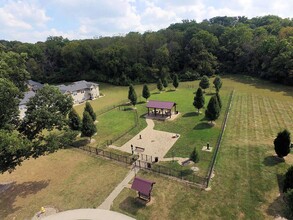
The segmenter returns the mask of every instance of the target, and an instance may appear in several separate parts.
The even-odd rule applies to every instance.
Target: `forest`
[[[150,82],[155,82],[160,78],[171,80],[174,74],[178,74],[180,81],[195,80],[204,75],[210,76],[216,74],[242,74],[254,76],[282,84],[293,85],[293,18],[284,18],[272,15],[250,18],[242,16],[234,17],[215,17],[198,23],[193,20],[184,20],[180,23],[172,24],[168,28],[157,31],[146,31],[145,33],[131,32],[123,36],[104,37],[82,40],[69,40],[60,36],[49,36],[45,42],[28,43],[0,40],[0,52],[1,62],[14,57],[14,61],[26,66],[26,71],[17,75],[9,75],[16,84],[19,80],[12,77],[31,78],[42,83],[60,83],[84,79],[94,81],[111,83],[117,85],[125,85]]]

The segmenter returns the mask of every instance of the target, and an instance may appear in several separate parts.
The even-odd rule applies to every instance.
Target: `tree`
[[[168,87],[168,82],[166,78],[163,78],[162,81],[163,87],[166,88]]]
[[[145,84],[143,87],[142,95],[146,100],[147,102],[147,100],[150,96],[150,92],[148,86]]]
[[[199,155],[197,151],[196,146],[192,152],[191,152],[190,156],[190,160],[194,162],[195,163],[199,162]]]
[[[292,216],[293,214],[293,190],[292,188],[288,190],[285,194],[285,198],[287,202],[287,204],[291,213]]]
[[[210,82],[209,83],[209,78],[205,75],[204,75],[201,80],[199,84],[199,85],[204,91],[205,93],[205,89],[209,88]]]
[[[207,117],[211,122],[215,120],[219,117],[220,113],[220,108],[218,103],[217,98],[216,96],[212,96],[208,104],[207,109],[205,112],[206,119]]]
[[[214,85],[217,93],[218,93],[222,86],[222,82],[220,76],[216,76],[213,82]]]
[[[3,78],[0,78],[0,103],[2,103],[0,110],[0,129],[4,129],[11,128],[14,123],[15,125],[18,118],[19,110],[19,105],[20,101],[19,99],[21,94],[18,89],[12,82],[7,79]]]
[[[88,102],[87,101],[85,106],[84,111],[87,111],[91,117],[94,122],[96,121],[96,115],[90,103]]]
[[[176,73],[173,78],[173,85],[176,91],[176,89],[177,89],[179,85],[179,81],[178,76]]]
[[[75,130],[80,130],[81,128],[81,119],[80,117],[75,110],[75,109],[72,108],[70,112],[69,111],[68,120],[68,124],[70,128],[70,129]]]
[[[219,94],[217,91],[216,95],[217,99],[220,109],[222,108],[222,102]]]
[[[137,95],[135,90],[134,89],[133,85],[131,85],[129,86],[128,99],[129,99],[131,104],[134,106],[136,105],[137,101]]]
[[[25,117],[24,117],[20,126],[19,131],[25,135],[29,140],[34,140],[38,135],[41,140],[43,136],[42,131],[45,129],[49,131],[55,129],[62,130],[65,125],[67,125],[67,119],[66,117],[72,107],[73,101],[71,96],[63,95],[58,88],[54,86],[50,86],[46,84],[44,87],[38,90],[35,96],[30,99],[27,104],[27,109]]]
[[[290,143],[291,145],[290,132],[286,129],[281,132],[280,131],[274,141],[274,147],[275,151],[278,156],[278,157],[282,158],[290,153]]]
[[[199,109],[204,107],[205,99],[203,95],[202,89],[200,88],[199,87],[194,98],[194,102],[193,103],[194,107],[198,109],[198,113],[199,113]]]
[[[91,141],[92,136],[97,132],[97,129],[93,121],[91,116],[90,115],[87,111],[84,111],[83,113],[82,126],[81,130],[82,134],[82,136],[89,137]]]
[[[163,85],[161,79],[159,79],[157,83],[157,89],[160,91],[164,90],[163,89]]]
[[[11,171],[15,169],[15,167],[19,165],[26,159],[30,157],[31,153],[31,149],[32,145],[30,141],[16,132],[10,132],[6,130],[0,130],[0,173],[3,173],[7,171],[11,172]]]
[[[283,192],[287,192],[289,189],[293,189],[293,166],[292,166],[290,167],[289,167],[285,175],[284,183]]]

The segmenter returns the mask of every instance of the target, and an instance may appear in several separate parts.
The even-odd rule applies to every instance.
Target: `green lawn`
[[[277,216],[284,216],[289,218],[284,202],[279,195],[282,187],[282,176],[288,167],[293,164],[293,154],[288,155],[284,163],[274,157],[273,141],[279,131],[286,128],[293,132],[293,88],[277,85],[247,77],[228,76],[223,79],[224,85],[223,91],[235,88],[235,93],[232,108],[215,168],[215,176],[212,180],[211,185],[212,190],[207,192],[191,188],[181,183],[156,175],[139,172],[139,176],[156,181],[154,188],[154,200],[147,206],[142,206],[133,199],[136,195],[132,190],[125,189],[114,202],[113,209],[141,219],[273,219]],[[168,123],[157,123],[157,128],[169,130],[172,126],[170,121],[170,125],[164,126]],[[190,118],[190,122],[195,121]]]

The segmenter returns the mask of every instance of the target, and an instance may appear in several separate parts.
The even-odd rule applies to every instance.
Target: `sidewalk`
[[[124,188],[128,186],[129,182],[134,178],[136,173],[137,173],[139,169],[137,168],[133,168],[135,169],[130,170],[127,175],[124,179],[111,193],[105,200],[98,208],[101,209],[110,210],[110,208],[114,200],[120,193]]]

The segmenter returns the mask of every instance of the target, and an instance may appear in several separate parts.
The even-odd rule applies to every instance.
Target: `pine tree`
[[[129,99],[131,104],[134,106],[137,104],[137,96],[135,91],[133,85],[130,85],[129,88],[128,99]]]
[[[159,91],[162,91],[163,89],[163,85],[161,79],[159,79],[157,83],[157,87]]]
[[[162,83],[164,88],[167,88],[168,86],[168,82],[166,78],[163,78]]]
[[[215,120],[219,117],[220,113],[220,108],[218,103],[217,98],[216,96],[212,96],[208,104],[207,109],[205,112],[206,119],[207,117],[211,122]]]
[[[173,85],[176,91],[176,89],[177,89],[179,85],[179,81],[178,76],[176,73],[173,78]]]
[[[91,116],[90,115],[87,111],[85,111],[83,112],[82,129],[81,127],[82,136],[89,137],[91,141],[91,137],[97,132],[97,129],[93,121]]]
[[[204,91],[205,93],[205,89],[209,88],[210,84],[209,79],[206,75],[204,75],[201,80],[199,84],[199,85]]]
[[[219,94],[217,91],[216,95],[217,99],[220,109],[222,108],[222,102]]]
[[[198,113],[199,113],[199,109],[204,107],[205,100],[203,94],[201,87],[200,89],[199,87],[194,98],[194,102],[193,103],[194,107],[198,109]]]
[[[147,102],[147,100],[150,96],[150,92],[148,86],[145,84],[143,87],[142,95],[146,100]]]
[[[190,160],[194,162],[195,163],[199,162],[199,155],[197,151],[196,146],[192,152],[191,152],[190,156]]]
[[[75,109],[72,108],[70,112],[69,111],[68,120],[68,126],[69,126],[71,130],[80,130],[81,128],[81,119],[75,110]]]
[[[293,166],[292,166],[290,167],[289,167],[285,175],[283,190],[283,192],[287,192],[289,189],[293,189]]]
[[[217,94],[219,91],[222,86],[222,81],[220,77],[221,76],[217,76],[214,80],[213,83],[215,87]]]
[[[278,156],[278,157],[282,158],[290,153],[290,146],[291,144],[290,133],[289,131],[285,129],[284,131],[278,133],[278,134],[275,140],[274,141],[275,151]]]
[[[96,116],[95,112],[94,112],[92,107],[90,103],[88,102],[87,101],[84,109],[84,111],[87,111],[91,117],[94,122],[96,120]]]

